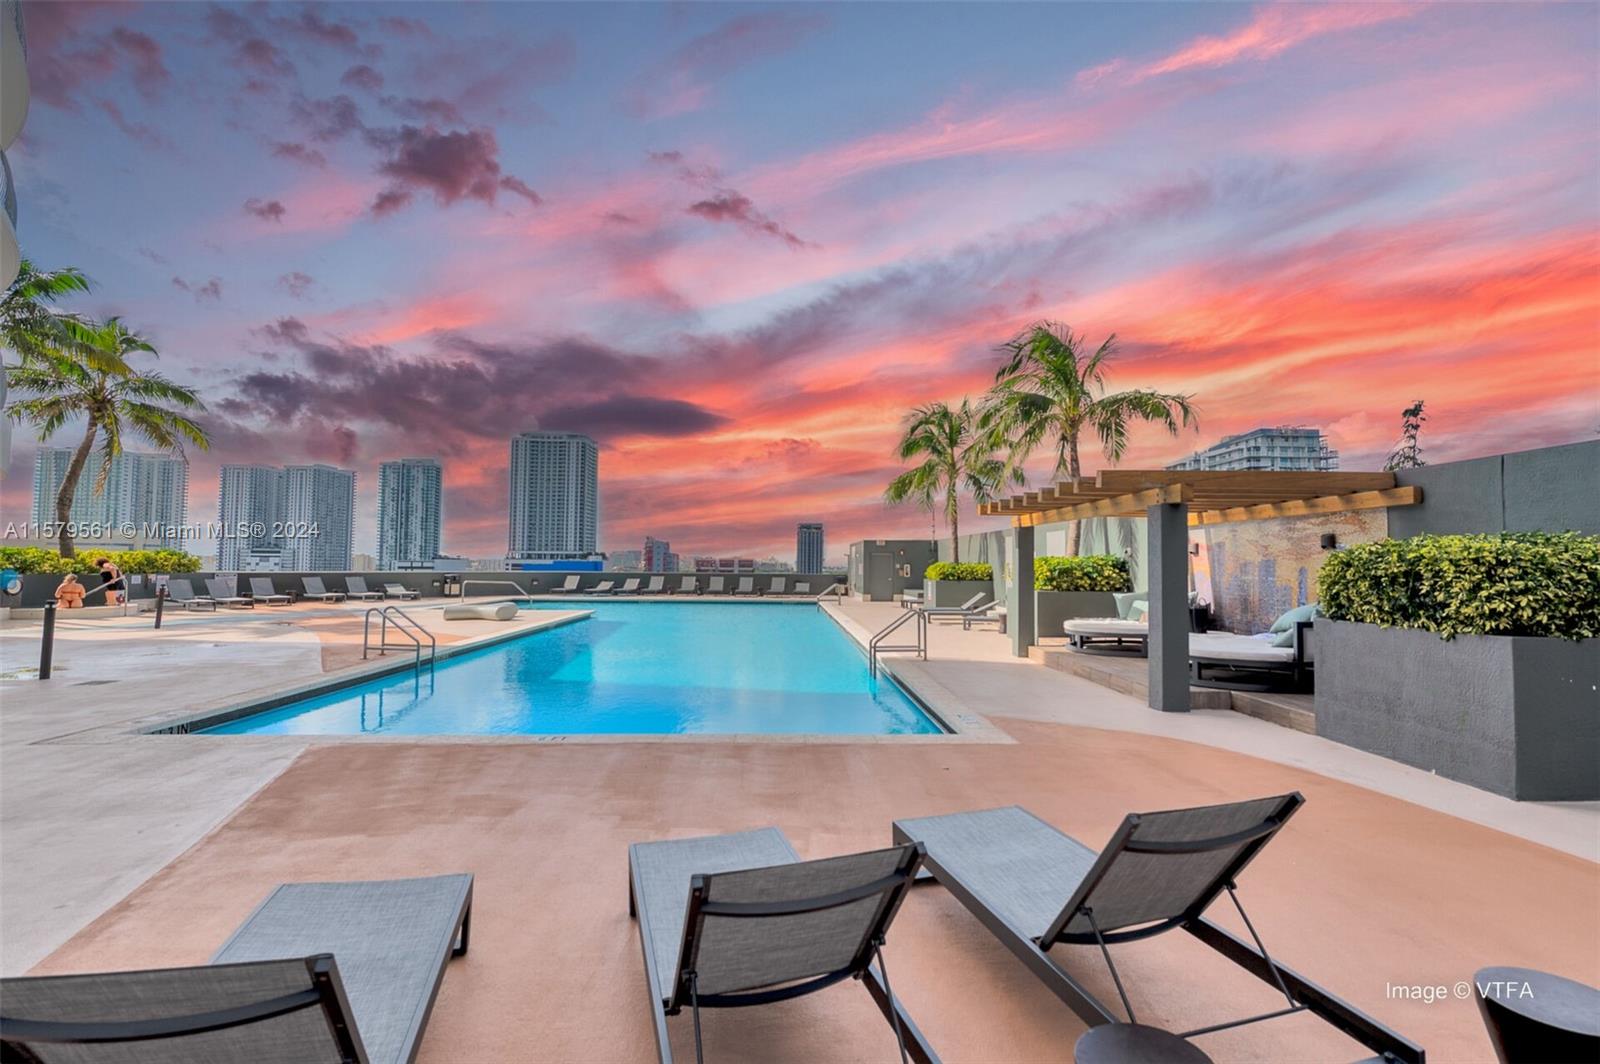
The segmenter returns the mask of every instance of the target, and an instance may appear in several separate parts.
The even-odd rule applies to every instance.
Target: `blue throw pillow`
[[[1274,633],[1293,632],[1296,624],[1303,621],[1310,621],[1317,615],[1319,608],[1318,603],[1312,603],[1289,610],[1281,615],[1271,626],[1270,631]],[[1275,645],[1292,645],[1292,637],[1290,643]]]
[[[1273,634],[1270,645],[1274,647],[1293,647],[1295,642],[1295,629],[1291,628],[1284,631]]]
[[[1117,615],[1122,619],[1128,619],[1134,602],[1142,600],[1148,601],[1148,594],[1145,590],[1125,593],[1117,593],[1113,595],[1117,608]]]

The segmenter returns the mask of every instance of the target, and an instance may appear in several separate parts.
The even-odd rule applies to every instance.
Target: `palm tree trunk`
[[[1075,480],[1081,476],[1080,458],[1076,433],[1066,439],[1069,461],[1069,475]],[[1081,543],[1082,526],[1080,520],[1073,520],[1069,534],[1068,555],[1074,556],[1078,555]]]
[[[960,560],[959,533],[959,495],[953,488],[947,495],[947,516],[949,521],[952,538],[952,562],[959,564]]]
[[[77,449],[67,470],[56,501],[56,516],[59,528],[58,533],[59,552],[63,558],[70,558],[76,554],[70,530],[71,507],[74,495],[96,436],[96,425],[91,419],[83,440]]]

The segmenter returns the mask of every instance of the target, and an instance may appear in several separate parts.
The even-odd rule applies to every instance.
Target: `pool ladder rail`
[[[915,652],[920,659],[927,660],[928,619],[926,613],[919,608],[904,612],[872,636],[868,643],[869,673],[875,679],[878,673],[878,654],[886,652]],[[889,644],[884,641],[908,623],[914,623],[915,643]]]
[[[434,636],[397,605],[368,608],[364,616],[363,627],[363,660],[367,660],[371,649],[377,649],[382,657],[389,650],[413,650],[416,672],[420,675],[422,641],[426,639],[429,650],[430,675],[434,672],[437,653],[437,644]],[[372,643],[370,629],[371,621],[375,614],[380,620],[379,640]],[[408,641],[391,643],[388,636],[390,624]]]

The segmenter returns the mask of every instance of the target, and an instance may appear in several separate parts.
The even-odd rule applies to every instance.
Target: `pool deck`
[[[887,844],[891,819],[1019,802],[1089,845],[1103,843],[1125,813],[1301,790],[1308,805],[1241,878],[1240,894],[1275,955],[1425,1046],[1434,1060],[1485,1060],[1491,1053],[1471,1000],[1396,1000],[1391,986],[1455,984],[1486,964],[1522,964],[1600,984],[1600,811],[1592,804],[1519,804],[1228,710],[1159,715],[1129,696],[1012,656],[1004,636],[935,624],[929,661],[893,660],[892,670],[939,709],[971,713],[998,731],[997,741],[579,742],[306,742],[290,737],[129,736],[135,722],[180,709],[189,691],[220,701],[321,676],[359,657],[359,609],[298,608],[184,616],[156,637],[146,619],[64,626],[53,681],[0,680],[0,971],[56,972],[201,963],[277,882],[471,871],[478,877],[472,953],[450,966],[421,1052],[423,1061],[618,1061],[653,1057],[637,936],[626,910],[626,844],[777,824],[808,858]],[[1064,1060],[1082,1026],[940,887],[917,888],[889,937],[894,987],[947,1061]],[[705,1032],[711,1059],[880,1060],[894,1056],[892,1038],[864,996],[847,985],[778,1006],[708,1013]],[[1272,1006],[1267,989],[1175,935],[1123,947],[1118,960],[1143,1021],[1191,1027]],[[1201,1038],[1217,1060],[1354,1059],[1358,1047],[1305,1016]],[[896,606],[848,602],[828,607],[855,638],[891,620]],[[13,672],[37,652],[37,628],[0,628],[0,671]],[[1115,996],[1093,951],[1072,949],[1067,965],[1098,993]],[[679,1052],[692,1052],[687,1016],[671,1020]]]

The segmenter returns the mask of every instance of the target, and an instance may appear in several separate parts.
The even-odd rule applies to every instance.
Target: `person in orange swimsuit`
[[[54,594],[58,607],[63,608],[81,608],[84,603],[85,590],[84,585],[79,582],[76,573],[66,573]]]

